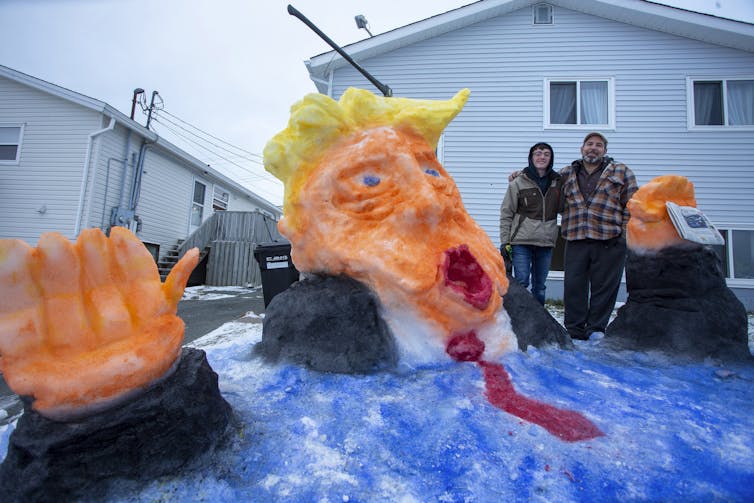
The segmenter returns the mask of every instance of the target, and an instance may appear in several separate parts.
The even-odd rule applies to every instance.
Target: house
[[[0,65],[0,213],[0,238],[19,238],[34,246],[41,233],[57,231],[73,241],[84,228],[100,228],[106,232],[114,225],[130,227],[159,261],[179,255],[178,245],[204,224],[211,223],[217,227],[215,214],[223,213],[226,222],[237,213],[244,223],[236,225],[236,235],[241,232],[271,241],[279,237],[275,223],[282,213],[279,208],[250,190],[193,157],[105,103]],[[204,246],[210,246],[214,236],[205,233]]]
[[[498,245],[499,206],[507,188],[507,174],[525,166],[529,146],[543,140],[554,146],[556,168],[580,157],[579,148],[587,131],[601,130],[609,139],[608,154],[632,167],[640,185],[661,174],[682,174],[694,182],[698,206],[722,232],[727,244],[720,252],[729,284],[749,310],[754,307],[754,25],[638,0],[484,0],[345,46],[345,51],[378,81],[389,86],[395,96],[446,100],[463,87],[472,89],[468,104],[446,130],[438,146],[438,157],[456,181],[469,212]],[[337,99],[351,85],[381,92],[333,50],[310,58],[305,64],[318,90]],[[562,247],[556,248],[547,296],[562,297]]]

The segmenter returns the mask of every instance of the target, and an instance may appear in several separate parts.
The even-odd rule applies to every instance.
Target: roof
[[[140,135],[148,141],[155,144],[193,169],[204,176],[211,176],[228,188],[232,188],[248,197],[261,208],[277,216],[282,214],[281,209],[269,201],[176,146],[114,108],[106,103],[4,66],[0,65],[0,77],[4,77],[24,85],[66,100],[82,107],[102,114],[107,117],[115,119],[116,122]]]
[[[547,4],[624,23],[748,52],[754,52],[754,24],[740,21],[736,21],[642,0],[546,0]],[[543,0],[481,0],[346,46],[346,52],[357,61],[364,60],[495,17],[543,2]],[[305,62],[311,78],[320,92],[327,93],[328,72],[349,64],[335,51],[330,51],[313,57]]]

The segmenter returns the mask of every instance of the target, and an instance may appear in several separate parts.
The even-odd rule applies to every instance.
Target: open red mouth
[[[445,279],[445,285],[463,295],[464,300],[475,308],[482,310],[486,308],[489,303],[493,289],[492,281],[472,254],[465,243],[455,248],[451,248],[445,251],[442,269]]]

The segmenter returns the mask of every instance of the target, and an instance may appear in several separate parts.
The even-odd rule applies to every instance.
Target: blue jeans
[[[513,245],[513,274],[515,278],[525,289],[529,287],[531,277],[531,291],[534,297],[544,306],[545,300],[546,280],[549,270],[553,248],[528,245]]]

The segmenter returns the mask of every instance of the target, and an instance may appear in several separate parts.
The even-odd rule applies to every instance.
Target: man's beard
[[[584,154],[582,158],[583,161],[588,164],[599,164],[603,161],[603,156],[596,155]]]

